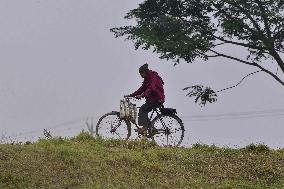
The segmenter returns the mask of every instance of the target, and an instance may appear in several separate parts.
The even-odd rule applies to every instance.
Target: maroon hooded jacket
[[[159,103],[164,103],[165,101],[164,89],[163,87],[164,83],[162,79],[158,74],[157,72],[150,70],[149,70],[145,78],[144,79],[142,86],[135,92],[130,95],[130,96],[134,97],[138,95],[142,95],[142,97],[145,97],[147,101],[149,101],[150,103],[161,102]]]

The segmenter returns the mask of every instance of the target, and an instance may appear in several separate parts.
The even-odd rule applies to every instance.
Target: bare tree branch
[[[242,60],[238,58],[223,54],[217,52],[213,50],[208,50],[212,52],[213,52],[217,55],[230,59],[241,62],[245,64],[255,66],[259,68],[263,71],[269,74],[270,75],[281,84],[284,86],[284,81],[281,80],[277,75],[266,69],[258,64],[254,62],[250,62],[243,60]]]
[[[265,52],[265,50],[264,48],[256,46],[257,45],[252,45],[244,43],[236,42],[227,40],[223,38],[218,36],[214,36],[215,38],[220,40],[221,41],[222,41],[226,43],[237,45],[245,47],[252,49],[254,49],[264,51],[265,53],[268,53],[267,51]]]
[[[216,91],[216,93],[217,93],[227,90],[234,88],[241,84],[246,78],[250,76],[260,72],[264,70],[259,70],[254,72],[253,72],[249,74],[242,78],[243,79],[236,84],[236,85],[229,87],[227,87],[227,88]]]
[[[263,71],[269,74],[270,75],[281,84],[284,86],[284,81],[283,81],[275,74],[268,70],[257,64],[255,65],[258,67]]]
[[[199,52],[197,51],[198,54],[203,56],[207,58],[208,58],[220,57],[221,56],[216,54],[214,55],[208,55],[202,52]]]
[[[281,57],[273,47],[270,51],[271,56],[273,56],[276,61],[284,74],[284,62]]]
[[[254,66],[256,66],[256,63],[249,62],[244,60],[242,60],[238,58],[223,54],[211,49],[208,51],[210,51],[216,54],[217,55],[227,58],[237,61],[242,62],[242,63]]]
[[[214,44],[214,47],[226,44],[227,43],[222,42],[224,43],[220,43]]]

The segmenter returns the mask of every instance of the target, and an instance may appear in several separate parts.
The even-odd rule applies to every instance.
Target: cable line
[[[27,132],[20,133],[13,136],[11,137],[16,137],[29,135],[32,134],[39,133],[43,131],[43,129],[54,129],[62,127],[64,127],[72,125],[76,123],[82,122],[86,120],[86,118],[83,118],[79,119],[68,121],[54,125],[54,126],[45,127],[40,129],[34,130]]]
[[[277,113],[284,113],[284,109],[276,109],[272,110],[265,110],[257,111],[239,112],[223,114],[219,114],[195,115],[190,116],[190,115],[181,116],[181,118],[197,119],[208,118],[212,118],[229,117],[245,116],[256,115],[269,115]]]
[[[186,118],[182,120],[184,121],[208,121],[227,120],[244,119],[258,118],[271,117],[280,117],[278,116],[282,117],[283,116],[284,118],[284,113],[280,114],[275,114],[261,115],[257,115],[241,116],[234,116],[228,117],[212,118],[214,117],[210,118],[194,119]]]

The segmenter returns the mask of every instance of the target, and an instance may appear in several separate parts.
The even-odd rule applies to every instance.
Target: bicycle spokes
[[[129,131],[127,123],[123,120],[121,120],[119,116],[119,112],[111,112],[101,117],[96,127],[96,135],[101,137],[105,139],[127,139],[129,136]]]
[[[153,133],[153,138],[156,142],[158,144],[164,146],[178,146],[181,142],[183,138],[184,132],[184,130],[183,125],[181,121],[177,116],[167,115],[163,115],[159,117],[158,117],[153,120],[154,128],[155,128],[157,132]]]

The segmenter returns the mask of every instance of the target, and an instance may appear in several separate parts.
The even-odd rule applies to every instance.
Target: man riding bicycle
[[[149,127],[151,127],[150,123],[151,123],[149,119],[148,114],[150,112],[154,109],[159,107],[162,106],[165,101],[164,89],[163,87],[164,83],[162,79],[158,74],[157,72],[148,69],[148,64],[144,64],[139,68],[139,72],[141,76],[144,80],[142,86],[135,92],[131,94],[126,96],[127,97],[135,97],[139,99],[146,97],[146,103],[143,105],[141,107],[138,114],[138,124],[143,127],[137,130],[139,134],[143,134]]]
[[[145,64],[139,68],[139,73],[144,80],[142,86],[135,92],[124,97],[135,97],[139,99],[146,97],[146,103],[140,107],[138,117],[138,124],[143,127],[137,127],[135,120],[136,116],[136,110],[135,105],[131,103],[129,98],[126,98],[120,101],[120,111],[112,111],[103,115],[98,121],[95,132],[97,137],[100,137],[104,139],[131,139],[132,123],[138,128],[138,137],[142,135],[148,138],[157,144],[163,146],[179,146],[183,141],[185,129],[182,121],[177,114],[176,109],[170,108],[166,108],[162,105],[165,101],[164,88],[164,82],[157,72],[148,69],[148,64]],[[148,113],[153,111],[149,120]]]

